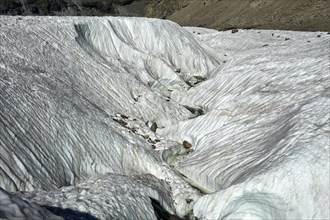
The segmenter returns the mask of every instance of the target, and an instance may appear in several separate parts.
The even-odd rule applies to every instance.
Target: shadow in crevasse
[[[56,215],[61,217],[65,220],[99,220],[99,219],[86,212],[81,212],[70,209],[64,209],[59,207],[47,206],[41,206]],[[168,212],[165,208],[163,208],[161,204],[156,200],[150,197],[149,197],[151,201],[157,220],[185,220],[189,218],[181,218]]]
[[[97,220],[99,219],[95,217],[90,214],[85,212],[81,212],[70,209],[64,209],[59,207],[47,206],[41,206],[56,215],[61,217],[66,220]]]
[[[157,220],[185,220],[189,218],[181,218],[168,212],[160,203],[159,201],[150,197],[149,197],[151,201]]]

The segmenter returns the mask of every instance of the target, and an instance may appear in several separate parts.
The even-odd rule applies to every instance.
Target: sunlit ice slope
[[[329,132],[330,102],[329,96],[330,86],[329,35],[324,33],[308,33],[273,31],[241,30],[237,33],[227,32],[211,32],[190,28],[192,33],[200,32],[199,39],[227,57],[224,64],[211,71],[209,80],[182,93],[173,94],[173,98],[182,104],[204,110],[202,115],[191,120],[181,121],[159,131],[163,135],[175,140],[185,139],[190,141],[193,146],[190,154],[177,159],[175,169],[206,190],[215,193],[201,198],[194,207],[194,212],[197,217],[209,219],[321,219],[329,217],[329,148],[330,136]]]
[[[0,165],[1,207],[0,212],[3,217],[49,218],[55,208],[70,209],[96,218],[151,219],[159,218],[155,202],[167,212],[181,216],[191,213],[200,219],[283,219],[287,218],[320,219],[329,218],[329,95],[330,79],[329,50],[330,36],[325,33],[243,30],[236,33],[180,26],[172,22],[154,19],[137,18],[17,17],[0,17],[0,50]],[[181,144],[187,140],[191,145]]]

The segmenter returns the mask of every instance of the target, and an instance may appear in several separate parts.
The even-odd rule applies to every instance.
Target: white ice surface
[[[31,202],[85,212],[102,219],[107,217],[133,219],[156,218],[150,198],[157,200],[169,212],[183,216],[193,209],[193,214],[201,219],[277,219],[282,218],[329,219],[329,106],[330,72],[329,55],[330,34],[304,32],[243,30],[233,33],[190,27],[183,28],[172,22],[154,19],[137,18],[17,17],[0,17],[0,186],[8,191],[29,191],[19,195]],[[181,145],[184,139],[194,145],[188,150]],[[159,129],[154,133],[148,128],[155,121]],[[203,196],[188,184],[199,188],[205,193],[213,193]],[[118,191],[127,191],[123,198]]]
[[[172,125],[161,130],[161,134],[175,140],[189,139],[193,144],[193,152],[186,156],[177,164],[176,169],[192,180],[210,191],[218,193],[201,198],[194,207],[194,214],[201,219],[248,219],[252,218],[269,219],[318,219],[329,218],[329,155],[330,90],[329,35],[322,33],[306,33],[279,31],[241,31],[237,33],[226,32],[197,35],[210,46],[226,54],[228,58],[226,63],[213,71],[213,77],[198,86],[176,96],[179,103],[190,106],[199,106],[206,110],[205,114],[197,118]]]

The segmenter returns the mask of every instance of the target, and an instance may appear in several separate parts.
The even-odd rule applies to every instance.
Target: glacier
[[[329,153],[330,139],[330,34],[323,32],[305,32],[270,30],[219,31],[196,27],[182,27],[171,21],[145,18],[105,17],[26,17],[0,16],[0,219],[164,219],[168,218],[229,219],[329,219],[330,157]]]

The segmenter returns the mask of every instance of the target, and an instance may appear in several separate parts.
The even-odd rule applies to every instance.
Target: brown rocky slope
[[[280,29],[289,30],[312,31],[330,31],[330,0],[179,0],[151,0],[145,11],[146,17],[152,17],[165,18],[186,26],[199,26],[212,28],[220,30],[233,29],[237,28],[242,29],[246,29],[250,28],[257,29]]]

